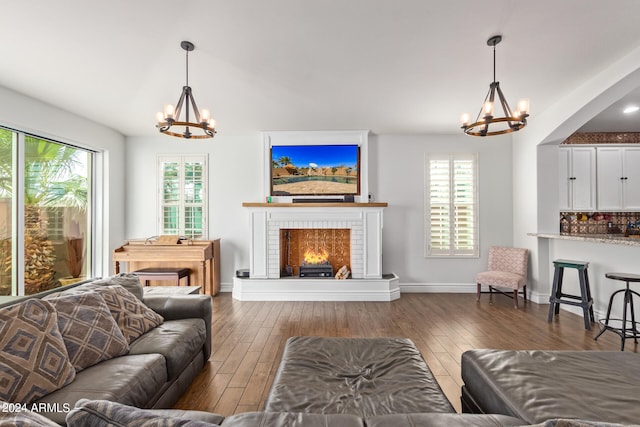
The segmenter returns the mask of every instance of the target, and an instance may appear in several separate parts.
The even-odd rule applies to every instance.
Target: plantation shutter
[[[426,157],[425,168],[425,215],[426,219],[425,256],[478,256],[477,197],[477,163],[476,156],[472,154],[465,154],[437,155],[433,154]]]
[[[206,224],[207,220],[206,209],[206,156],[159,156],[158,160],[159,186],[159,222],[158,226],[159,234],[169,234],[198,239],[206,238],[207,229]]]

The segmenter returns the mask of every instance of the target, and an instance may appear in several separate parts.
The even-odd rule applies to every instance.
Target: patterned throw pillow
[[[72,364],[79,371],[103,361],[128,353],[129,349],[128,342],[123,335],[103,298],[98,292],[89,291],[76,294],[62,295],[44,298],[55,307],[58,317],[58,326],[61,333]]]
[[[59,427],[59,425],[51,420],[37,413],[26,410],[21,406],[17,405],[17,409],[12,403],[0,402],[0,427]]]
[[[118,285],[112,286],[102,286],[94,288],[93,290],[100,293],[128,343],[132,342],[141,335],[163,323],[164,319],[158,314],[152,310],[139,300],[130,292]]]
[[[88,284],[89,286],[94,287],[97,285],[120,285],[133,294],[140,300],[143,301],[143,288],[138,276],[132,273],[119,273],[119,274],[101,279],[96,280]]]
[[[30,403],[70,383],[75,377],[75,370],[69,360],[66,348],[58,327],[56,310],[47,302],[34,298],[11,306],[0,309],[0,400],[17,403]]]

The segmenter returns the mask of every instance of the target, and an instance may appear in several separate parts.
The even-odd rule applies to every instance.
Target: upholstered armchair
[[[477,286],[477,301],[480,301],[481,289],[481,285],[488,285],[491,299],[494,288],[508,288],[513,289],[514,308],[518,309],[518,293],[520,289],[523,289],[524,298],[526,302],[526,289],[528,262],[528,249],[520,248],[492,246],[489,251],[488,264],[488,271],[484,272],[478,273],[476,278]],[[499,289],[494,289],[500,293],[510,296]]]

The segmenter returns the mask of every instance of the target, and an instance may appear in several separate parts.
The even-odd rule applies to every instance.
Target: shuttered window
[[[477,156],[473,154],[427,154],[425,162],[425,257],[478,257],[478,235],[477,164]]]
[[[206,239],[207,231],[206,199],[207,189],[207,174],[206,155],[199,156],[162,156],[158,157],[159,189],[159,234],[163,235],[167,234],[199,239]]]

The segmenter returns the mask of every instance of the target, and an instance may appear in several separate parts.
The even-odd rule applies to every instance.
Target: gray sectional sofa
[[[163,321],[131,340],[126,353],[100,361],[80,370],[60,388],[39,398],[35,403],[44,405],[35,410],[0,410],[0,425],[54,425],[67,423],[68,427],[146,426],[221,427],[387,427],[474,426],[478,427],[517,426],[535,424],[546,427],[635,425],[640,418],[640,355],[631,353],[476,350],[465,351],[462,358],[462,376],[465,384],[462,391],[463,414],[457,414],[445,396],[417,348],[410,340],[401,338],[352,338],[292,337],[288,341],[263,411],[242,413],[227,417],[205,412],[168,409],[189,386],[211,353],[211,301],[209,296],[143,297],[139,283],[128,283],[130,278],[121,276],[103,281],[93,281],[65,291],[64,295],[84,295],[109,286],[125,285],[149,311],[147,320],[153,321],[159,313]],[[56,305],[60,315],[58,322],[61,331],[65,332],[64,306]],[[74,346],[68,346],[72,363],[83,363],[74,357]],[[55,295],[38,296],[59,305]],[[59,411],[64,403],[71,407]],[[4,320],[0,312],[0,330]],[[108,291],[103,300],[109,301]]]
[[[211,354],[211,320],[212,310],[211,297],[207,295],[168,296],[156,295],[145,297],[137,277],[125,273],[106,279],[83,282],[60,291],[55,290],[28,297],[21,298],[0,304],[0,308],[14,317],[30,316],[25,311],[37,312],[54,306],[60,331],[75,371],[75,375],[66,373],[60,388],[42,395],[23,407],[13,405],[12,409],[23,409],[35,408],[38,413],[64,426],[69,411],[80,399],[107,400],[141,408],[171,408],[201,370]],[[82,306],[82,298],[91,297],[93,302],[99,293],[119,328],[112,328],[112,337],[95,321],[100,311]],[[4,365],[0,359],[0,368],[12,372],[1,379],[17,377],[20,367],[13,364],[14,348],[9,348]],[[91,336],[73,336],[81,328],[67,325],[67,321],[93,322]],[[24,386],[25,382],[34,381],[33,389],[42,394],[42,386],[36,382],[43,379],[23,378],[7,388]],[[94,354],[94,347],[107,347],[111,353]],[[0,392],[0,403],[6,409],[10,409],[1,395],[8,390],[3,388]],[[140,316],[128,315],[127,310],[140,310]],[[55,333],[50,333],[41,339],[58,339]],[[10,319],[4,322],[0,313],[0,328],[5,324],[11,326]],[[44,342],[39,351],[52,347],[52,343]],[[120,311],[114,310],[110,302],[120,303]],[[83,354],[76,350],[84,345]],[[13,326],[27,331],[29,327]],[[4,345],[11,346],[15,339]],[[69,326],[66,336],[64,329]],[[26,321],[32,322],[33,316]]]
[[[468,350],[462,355],[461,370],[464,383],[462,390],[463,411],[471,413],[498,413],[518,417],[531,424],[540,423],[554,417],[577,418],[603,423],[614,423],[636,425],[640,424],[640,354],[628,352],[574,351],[520,351],[485,349]]]

